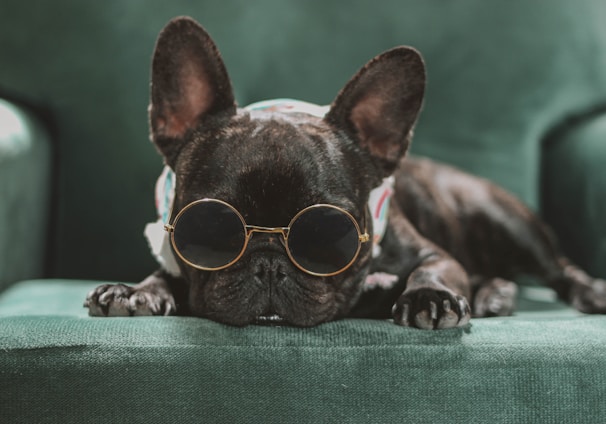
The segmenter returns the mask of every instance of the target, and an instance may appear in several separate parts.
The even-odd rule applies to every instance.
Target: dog
[[[513,278],[522,273],[542,279],[560,298],[584,313],[606,313],[606,281],[591,277],[561,254],[548,227],[515,197],[490,182],[434,161],[406,156],[423,101],[425,86],[425,67],[421,54],[411,47],[397,47],[372,59],[347,83],[327,109],[295,101],[272,102],[245,109],[237,108],[226,69],[216,46],[206,31],[191,18],[182,17],[171,20],[158,36],[152,63],[150,116],[151,138],[167,165],[156,189],[162,220],[145,230],[162,268],[137,285],[105,284],[92,291],[84,302],[91,316],[171,315],[176,314],[203,317],[230,325],[271,324],[307,327],[346,317],[392,318],[395,324],[426,329],[464,327],[472,317],[512,315],[517,291]]]

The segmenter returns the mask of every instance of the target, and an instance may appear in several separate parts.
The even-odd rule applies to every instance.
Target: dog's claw
[[[444,312],[450,312],[451,310],[451,304],[449,299],[445,299],[443,302],[443,308]]]
[[[461,311],[460,315],[461,317],[459,321],[458,326],[463,326],[469,323],[469,322],[471,318],[471,309],[469,304],[467,300],[463,297],[462,296],[459,300],[459,310]]]
[[[435,302],[430,302],[430,316],[432,320],[437,320],[438,316],[438,312],[437,305]]]
[[[401,314],[397,313],[396,310],[398,309],[397,304],[394,304],[392,311],[393,315],[398,317],[400,318],[395,320],[399,325],[404,326],[409,326],[409,322],[408,319],[409,315],[410,305],[406,304],[402,304],[402,310]]]

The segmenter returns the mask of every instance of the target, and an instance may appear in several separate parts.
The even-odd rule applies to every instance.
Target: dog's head
[[[296,214],[311,205],[330,204],[347,211],[364,231],[373,232],[367,213],[368,193],[394,170],[407,149],[423,97],[425,81],[424,65],[419,54],[411,48],[399,47],[378,56],[361,69],[337,96],[324,119],[304,114],[284,114],[268,111],[247,112],[236,106],[229,78],[217,48],[203,28],[190,18],[177,18],[170,22],[159,35],[153,58],[150,115],[152,140],[176,175],[176,187],[172,219],[189,204],[200,199],[216,199],[232,205],[248,224],[265,227],[286,227]],[[246,325],[262,317],[277,316],[288,325],[311,326],[343,316],[352,308],[358,297],[371,260],[371,243],[362,243],[353,263],[342,272],[328,276],[311,275],[295,265],[287,253],[282,234],[267,232],[251,233],[246,249],[240,258],[228,267],[212,271],[198,269],[179,259],[182,274],[189,284],[189,307],[192,314],[235,325]]]

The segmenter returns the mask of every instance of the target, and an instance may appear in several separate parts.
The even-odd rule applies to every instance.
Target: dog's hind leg
[[[518,290],[517,284],[511,281],[500,278],[493,278],[487,279],[480,276],[474,276],[470,278],[472,287],[474,291],[472,301],[472,313],[474,317],[483,317],[508,316],[512,315],[515,309],[516,301]]]
[[[557,272],[546,277],[546,283],[556,291],[559,297],[580,311],[585,313],[596,314],[606,314],[606,280],[593,278],[584,271],[575,265],[568,259],[562,256],[558,260]]]
[[[501,211],[497,216],[508,217],[499,221],[494,214],[485,214],[493,222],[492,231],[500,232],[499,247],[501,269],[497,275],[509,278],[522,274],[538,277],[549,287],[556,291],[559,298],[584,313],[606,313],[606,281],[592,277],[573,263],[561,253],[556,241],[549,228],[535,215],[519,202],[503,191],[494,189],[496,210]]]

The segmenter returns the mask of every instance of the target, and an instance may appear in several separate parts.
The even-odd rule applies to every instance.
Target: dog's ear
[[[186,133],[209,119],[219,119],[231,116],[236,112],[236,106],[230,81],[223,62],[216,46],[206,31],[191,18],[179,17],[170,21],[161,32],[156,43],[152,64],[150,118],[152,140],[164,156],[170,166],[181,149]]]
[[[340,92],[334,101],[326,118],[327,122],[337,128],[344,131],[369,153],[383,177],[390,175],[395,169],[399,160],[406,152],[409,146],[413,128],[421,108],[425,87],[425,69],[422,57],[415,49],[407,47],[397,47],[374,58],[359,71]]]

